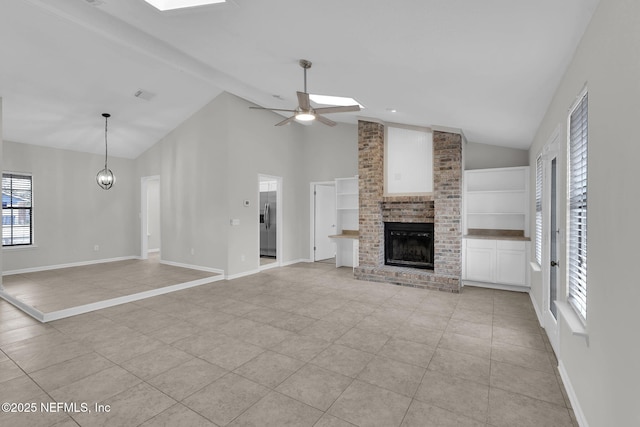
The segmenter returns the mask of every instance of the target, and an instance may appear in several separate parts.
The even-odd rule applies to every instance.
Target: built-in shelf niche
[[[529,167],[515,167],[509,168],[470,170],[465,171],[464,193],[465,225],[465,235],[471,229],[518,230],[522,230],[525,236],[529,236],[528,205],[528,183]]]
[[[385,127],[384,183],[384,194],[388,196],[401,195],[410,195],[431,194],[433,190],[433,139],[432,132],[428,129],[416,127],[390,125]]]

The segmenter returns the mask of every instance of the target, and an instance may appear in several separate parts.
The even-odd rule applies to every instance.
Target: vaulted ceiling
[[[308,74],[308,89],[313,93],[353,97],[366,107],[362,112],[330,115],[331,120],[355,123],[358,116],[421,126],[437,125],[462,129],[470,141],[527,149],[599,0],[395,0],[322,0],[230,0],[225,4],[161,12],[141,0],[3,0],[0,4],[0,95],[3,99],[4,139],[13,141],[95,153],[103,153],[103,111],[113,114],[109,124],[110,154],[134,159],[224,90],[262,106],[289,109],[297,105],[295,91],[303,89],[302,72],[297,63],[302,57],[314,63]],[[133,96],[139,89],[152,96],[149,101]],[[250,124],[252,114],[262,114],[248,109],[246,120]]]

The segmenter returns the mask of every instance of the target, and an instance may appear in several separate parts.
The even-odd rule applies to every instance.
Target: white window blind
[[[538,265],[542,265],[542,193],[542,157],[538,156],[536,163],[536,182],[535,205],[536,209],[535,214],[535,254]]]
[[[32,177],[28,175],[22,175],[7,173],[2,174],[2,246],[31,245],[33,236],[32,229]]]
[[[568,274],[569,278],[569,302],[585,322],[587,317],[587,169],[588,127],[588,96],[586,94],[572,111],[570,116],[569,149],[569,222],[570,232]]]

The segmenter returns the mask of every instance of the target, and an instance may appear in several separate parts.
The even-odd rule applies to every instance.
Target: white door
[[[313,257],[314,261],[326,260],[334,257],[336,253],[336,245],[328,236],[336,234],[336,195],[334,186],[317,184],[315,187],[314,198],[314,253]]]
[[[559,260],[558,240],[560,235],[560,230],[557,218],[558,201],[557,180],[557,157],[553,155],[545,159],[544,166],[545,170],[543,184],[543,206],[545,206],[546,214],[543,218],[544,251],[542,261],[543,265],[544,289],[544,327],[550,342],[557,354],[558,350],[558,312],[555,303],[558,294]]]
[[[141,226],[140,230],[141,234],[141,259],[148,259],[149,252],[160,252],[161,248],[161,239],[160,232],[161,228],[160,215],[160,176],[141,177],[141,212],[140,216],[141,222]]]

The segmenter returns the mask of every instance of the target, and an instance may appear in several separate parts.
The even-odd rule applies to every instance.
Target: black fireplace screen
[[[434,223],[401,223],[385,222],[385,264],[390,265],[426,269],[434,269]]]

